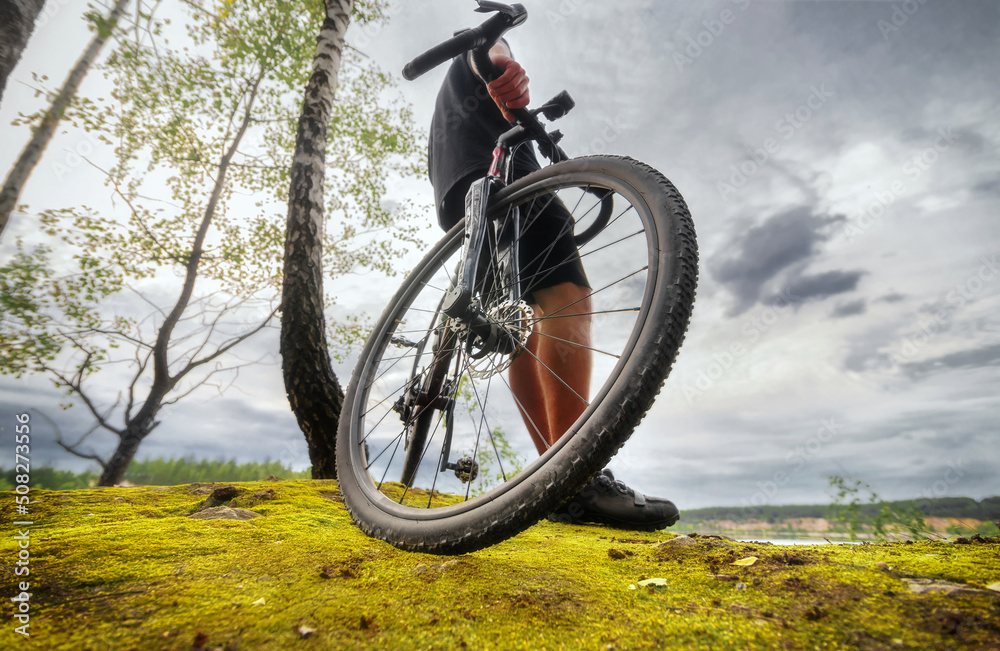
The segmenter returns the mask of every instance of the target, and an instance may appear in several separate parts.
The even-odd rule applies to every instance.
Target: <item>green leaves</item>
[[[240,362],[215,357],[267,322],[279,301],[290,168],[303,88],[309,76],[323,10],[320,0],[179,0],[186,17],[174,25],[154,12],[140,14],[140,24],[123,28],[88,13],[93,29],[127,32],[97,69],[113,88],[104,99],[79,96],[66,110],[66,117],[97,146],[113,148],[115,163],[107,170],[106,185],[114,204],[93,209],[68,196],[69,209],[49,204],[38,209],[41,229],[52,240],[47,247],[23,247],[0,271],[0,373],[48,372],[58,385],[80,395],[88,377],[107,368],[127,369],[122,404],[86,405],[100,422],[113,417],[126,426],[144,400],[153,405],[151,414],[222,370],[238,368]],[[364,57],[346,53],[333,113],[337,123],[328,135],[324,272],[327,278],[373,269],[393,274],[393,262],[416,240],[417,207],[400,196],[385,201],[395,179],[421,174],[424,136],[414,127],[411,110],[397,98],[393,78]],[[362,317],[327,321],[338,353],[363,339],[368,325]],[[355,21],[386,21],[385,0],[355,2]],[[153,391],[153,367],[170,382]],[[23,123],[42,119],[40,113],[19,118]],[[155,345],[165,353],[154,359]]]

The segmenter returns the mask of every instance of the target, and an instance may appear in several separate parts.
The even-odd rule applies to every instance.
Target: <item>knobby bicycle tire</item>
[[[443,319],[435,313],[425,327],[413,321],[421,312],[434,313],[432,302],[419,309],[416,300],[439,284],[454,271],[446,266],[463,240],[463,223],[452,229],[411,272],[384,312],[362,352],[347,391],[337,437],[338,480],[346,506],[359,527],[368,534],[403,549],[445,554],[465,553],[493,545],[528,528],[577,493],[621,447],[652,405],[683,342],[693,305],[697,280],[697,246],[694,228],[687,206],[676,188],[656,170],[631,158],[595,155],[554,164],[514,182],[491,199],[490,215],[499,215],[512,206],[579,189],[585,194],[605,188],[629,206],[610,223],[638,220],[642,227],[630,236],[646,257],[641,276],[626,275],[605,294],[625,293],[635,283],[642,303],[634,308],[608,311],[633,313],[631,331],[605,335],[622,342],[622,353],[607,363],[614,366],[575,424],[544,454],[481,495],[453,495],[435,489],[439,477],[435,474],[429,491],[397,483],[390,475],[403,462],[394,460],[406,443],[406,421],[400,434],[398,416],[400,396],[425,377],[403,371],[419,350],[422,355]],[[483,397],[470,432],[479,418],[475,450],[482,454],[480,439],[484,425],[490,442],[497,448],[488,420],[488,405]],[[610,225],[606,242],[590,242],[596,252],[612,252],[611,265],[618,236]],[[456,385],[471,384],[477,402],[481,396],[466,368],[456,368]],[[446,428],[460,420],[453,411],[440,417],[436,426]],[[503,396],[502,384],[510,384],[498,373],[496,395]],[[425,436],[428,448],[438,434],[436,430]],[[594,283],[594,296],[607,289]],[[453,358],[462,360],[463,351],[456,351]],[[453,394],[471,390],[452,387]],[[406,337],[423,336],[417,343]],[[426,496],[427,508],[419,506]]]

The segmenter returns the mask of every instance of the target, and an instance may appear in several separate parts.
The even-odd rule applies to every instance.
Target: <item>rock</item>
[[[988,591],[970,587],[971,586],[940,580],[925,578],[903,578],[902,580],[907,584],[910,591],[917,594],[922,594],[932,592],[942,592],[946,595],[958,593],[984,593]]]
[[[698,544],[694,537],[688,536],[680,536],[655,544],[654,547],[687,547],[694,546]]]
[[[241,491],[232,485],[216,488],[212,491],[208,498],[195,509],[196,512],[203,512],[208,511],[226,504],[238,496]],[[249,518],[226,518],[229,519],[251,519]],[[220,518],[225,516],[219,516]]]
[[[263,516],[258,513],[244,509],[233,508],[225,506],[220,506],[216,507],[211,507],[188,516],[193,519],[215,519],[238,520],[248,520]]]
[[[267,489],[254,492],[254,493],[249,496],[249,501],[257,501],[270,500],[275,499],[276,495],[275,491],[272,489]]]

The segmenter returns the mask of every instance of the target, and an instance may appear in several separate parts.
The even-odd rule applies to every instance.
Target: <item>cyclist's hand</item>
[[[503,74],[487,86],[490,95],[508,121],[514,122],[515,118],[508,109],[526,108],[530,101],[528,86],[529,79],[521,65],[509,57],[495,54],[492,58],[494,64],[504,69]]]

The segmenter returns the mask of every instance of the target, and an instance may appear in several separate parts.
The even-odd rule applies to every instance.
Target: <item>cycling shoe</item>
[[[680,516],[678,508],[669,500],[645,495],[627,486],[621,481],[615,479],[611,471],[606,468],[596,476],[572,499],[547,517],[550,521],[568,524],[599,523],[622,529],[652,531],[669,527],[678,521]]]

